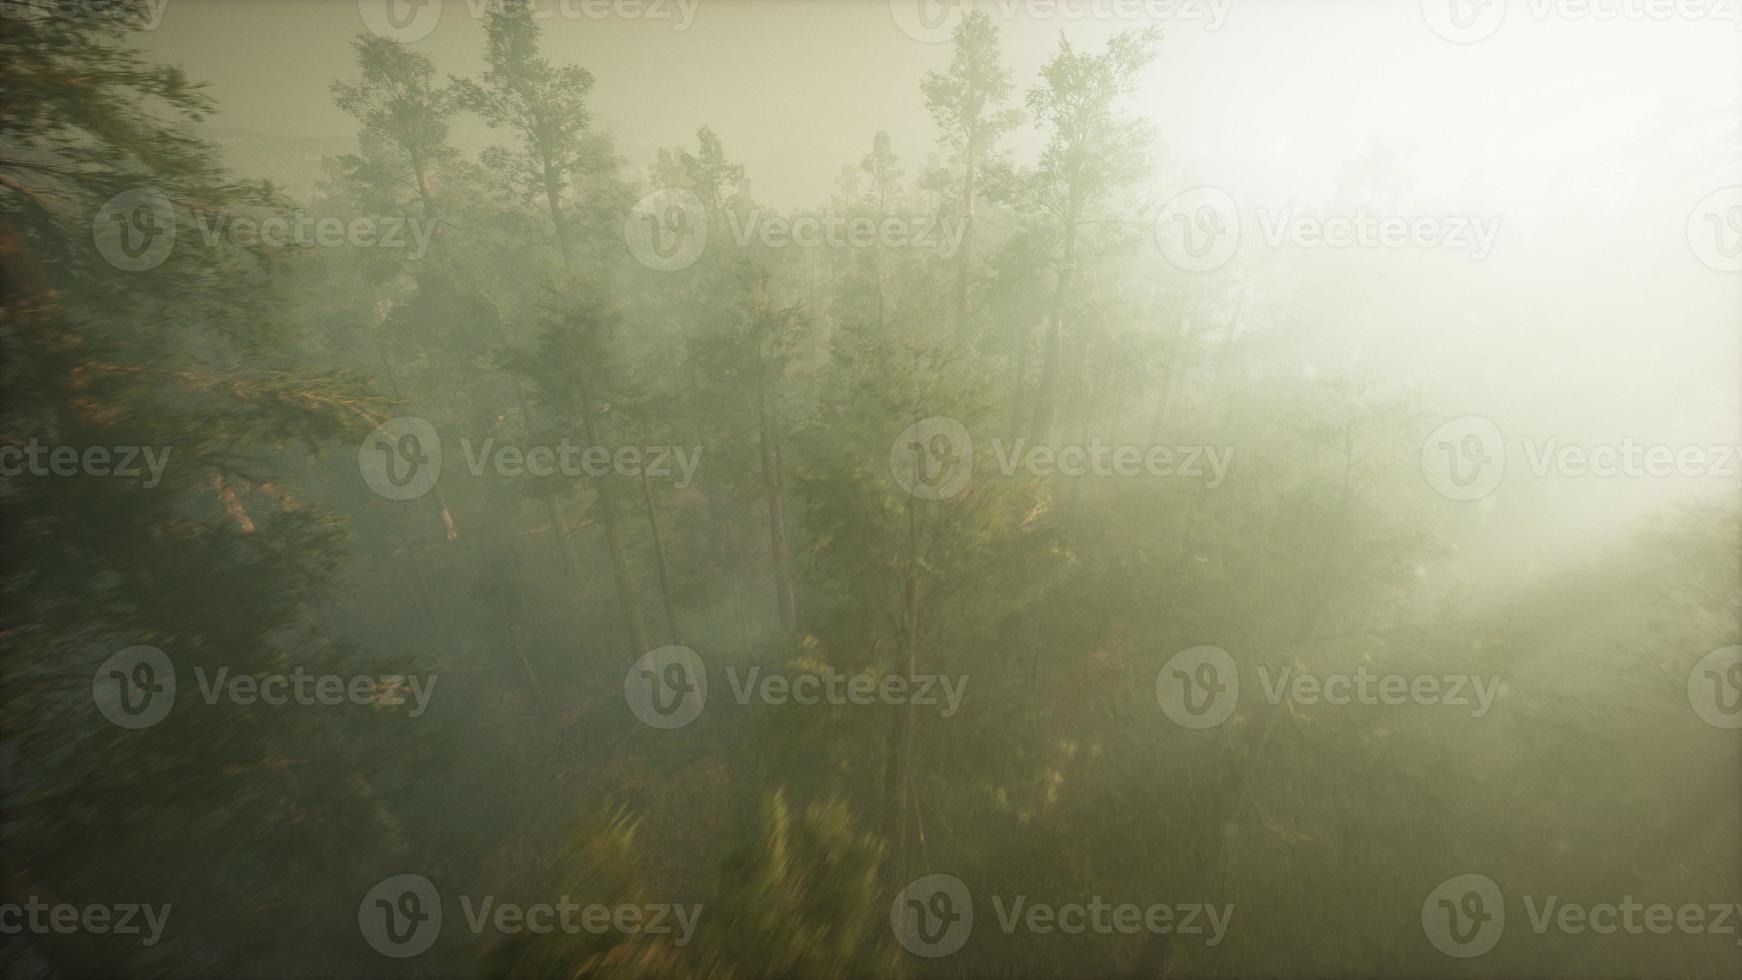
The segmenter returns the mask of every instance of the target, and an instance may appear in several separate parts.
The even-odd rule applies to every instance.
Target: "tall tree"
[[[457,78],[452,85],[458,104],[479,114],[491,129],[508,129],[516,139],[513,148],[491,147],[483,153],[482,162],[529,198],[541,198],[551,222],[565,271],[572,271],[578,258],[577,245],[564,197],[578,175],[606,168],[611,161],[606,143],[590,130],[589,98],[595,83],[591,73],[579,65],[554,66],[539,50],[539,28],[527,0],[497,0],[486,15],[486,69],[481,82]]]
[[[358,182],[376,188],[386,197],[409,181],[426,221],[436,219],[434,168],[453,160],[457,154],[448,139],[453,102],[449,91],[434,84],[436,68],[429,56],[408,50],[396,40],[372,34],[362,34],[352,41],[359,75],[355,81],[335,81],[330,85],[337,106],[357,118],[362,127],[362,143],[366,150],[379,147],[382,152],[342,156],[341,162]]]
[[[903,171],[893,150],[891,138],[887,131],[879,130],[874,136],[872,149],[862,160],[860,169],[868,175],[870,184],[865,193],[866,203],[874,208],[879,229],[888,215],[890,206],[900,200]],[[884,254],[880,241],[874,250],[877,312],[877,323],[880,329],[886,322],[887,273]]]
[[[1100,203],[1144,172],[1151,129],[1144,121],[1127,119],[1119,113],[1117,101],[1135,89],[1141,72],[1154,59],[1161,34],[1152,30],[1123,32],[1112,39],[1103,54],[1078,53],[1063,36],[1056,54],[1042,67],[1041,82],[1028,93],[1027,106],[1048,140],[1028,187],[1033,200],[1056,224],[1058,243],[1054,289],[1046,315],[1041,378],[1030,429],[1034,439],[1050,442],[1057,405],[1064,352],[1064,323],[1078,270],[1079,234]]]
[[[591,115],[587,101],[595,83],[592,74],[579,65],[554,66],[539,50],[539,28],[527,0],[498,0],[486,14],[486,69],[481,82],[458,78],[452,83],[458,104],[479,114],[492,129],[507,129],[516,138],[514,147],[491,146],[482,154],[481,162],[529,200],[541,200],[549,218],[562,262],[561,283],[580,271],[580,244],[565,193],[580,179],[607,171],[615,165],[607,140],[590,130]],[[629,565],[615,482],[607,477],[598,484],[599,515],[632,646],[640,653],[650,648],[638,605],[634,574]],[[583,391],[577,405],[590,445],[598,445],[597,404]],[[585,315],[560,313],[555,322],[569,321],[590,335],[576,339],[584,345],[599,342],[590,334],[599,321]],[[566,291],[571,306],[586,306],[585,289]]]
[[[920,84],[928,109],[954,165],[960,169],[960,193],[961,243],[956,257],[955,324],[958,334],[965,329],[971,275],[976,197],[981,168],[996,158],[998,141],[1021,122],[1020,110],[1002,107],[1012,88],[1009,71],[1001,65],[997,30],[987,12],[975,9],[964,18],[954,35],[955,51],[950,65],[945,72],[929,71]]]

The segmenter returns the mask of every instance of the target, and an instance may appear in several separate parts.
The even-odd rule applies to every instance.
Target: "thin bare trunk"
[[[668,629],[671,644],[681,645],[682,641],[673,605],[670,573],[657,519],[657,512],[645,468],[641,472],[640,480],[643,499],[651,531],[652,544],[654,549],[662,606]]]
[[[765,368],[758,392],[759,410],[759,442],[761,463],[767,496],[771,560],[775,586],[777,615],[781,628],[789,631],[796,628],[796,608],[794,588],[788,570],[789,559],[785,527],[785,506],[778,436],[774,410],[770,403]]]
[[[1032,437],[1039,442],[1050,445],[1062,370],[1063,348],[1063,316],[1076,271],[1076,244],[1079,215],[1078,195],[1073,189],[1065,215],[1064,240],[1061,262],[1049,311],[1042,372],[1031,430]]]

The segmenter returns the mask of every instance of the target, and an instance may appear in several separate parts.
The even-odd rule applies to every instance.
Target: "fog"
[[[1742,976],[1742,14],[1730,0],[1312,0],[426,0],[0,0],[0,343],[5,351],[0,496],[5,527],[2,966],[8,976],[777,977]]]

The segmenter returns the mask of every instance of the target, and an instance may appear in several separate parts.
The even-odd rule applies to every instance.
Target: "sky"
[[[1642,118],[1667,102],[1735,106],[1742,102],[1742,21],[1720,15],[1698,20],[1600,19],[1532,14],[1531,4],[1515,3],[1495,34],[1476,43],[1457,44],[1438,36],[1413,0],[1056,0],[990,0],[1019,94],[1065,35],[1077,47],[1098,47],[1117,29],[1155,24],[1164,30],[1163,52],[1131,108],[1154,122],[1175,152],[1222,179],[1277,189],[1322,186],[1377,133],[1431,165],[1417,173],[1441,185],[1505,173],[1520,190],[1552,177],[1571,162],[1630,136]],[[932,151],[918,78],[948,64],[949,43],[915,39],[903,27],[925,35],[923,9],[946,19],[956,5],[929,0],[685,0],[658,0],[657,16],[595,16],[597,0],[537,0],[550,56],[586,65],[598,79],[594,104],[599,125],[613,132],[630,163],[641,167],[656,147],[689,141],[699,124],[711,125],[746,164],[760,199],[783,209],[826,199],[840,165],[860,160],[875,129],[888,129],[904,159],[919,164]],[[289,136],[349,136],[353,122],[330,103],[328,81],[351,74],[350,38],[365,28],[363,11],[393,0],[158,0],[166,4],[145,45],[157,57],[182,64],[222,97],[218,123]],[[481,70],[482,22],[473,13],[482,0],[449,0],[412,45],[454,74]],[[1024,132],[1012,145],[1019,158],[1033,153],[1037,139]],[[1592,0],[1595,6],[1644,4],[1648,0]],[[1160,12],[1162,17],[1124,15],[1127,9]]]
[[[1225,189],[1246,209],[1322,209],[1353,167],[1390,189],[1389,206],[1407,214],[1491,215],[1505,222],[1486,261],[1434,256],[1412,270],[1444,295],[1387,295],[1388,256],[1349,258],[1367,314],[1327,325],[1301,355],[1301,372],[1369,373],[1416,392],[1433,412],[1492,416],[1511,434],[1613,443],[1625,438],[1709,445],[1742,443],[1742,277],[1694,262],[1695,202],[1742,179],[1742,20],[1726,0],[1519,0],[1502,6],[1459,0],[989,0],[1019,100],[1064,37],[1077,48],[1099,49],[1116,30],[1155,24],[1164,30],[1160,56],[1124,108],[1153,122],[1166,151],[1146,196],[1157,201],[1198,183]],[[612,9],[600,0],[537,0],[549,58],[584,65],[595,75],[594,117],[637,173],[661,146],[692,145],[697,126],[711,125],[749,174],[756,199],[781,210],[825,202],[842,167],[862,159],[876,130],[889,130],[910,177],[925,165],[935,136],[917,82],[949,62],[948,29],[960,6],[935,0],[714,0]],[[160,25],[144,38],[147,51],[208,83],[222,108],[212,124],[296,137],[351,137],[355,123],[331,104],[329,80],[353,75],[350,39],[391,0],[167,0]],[[1514,521],[1577,536],[1618,512],[1643,513],[1673,495],[1735,493],[1736,482],[1538,484],[1540,509]],[[406,42],[457,76],[481,72],[481,0],[454,0],[411,14]],[[1032,162],[1041,138],[1025,125],[1008,143],[1017,163]],[[491,137],[478,123],[459,124],[456,140],[473,151]]]

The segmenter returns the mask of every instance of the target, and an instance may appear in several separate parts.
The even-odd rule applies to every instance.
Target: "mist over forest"
[[[0,801],[0,973],[7,977],[739,978],[1742,977],[1742,15],[1732,0],[0,0]]]

